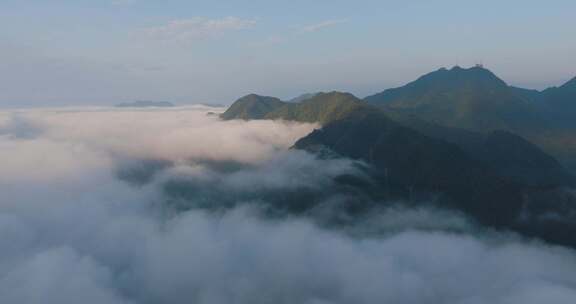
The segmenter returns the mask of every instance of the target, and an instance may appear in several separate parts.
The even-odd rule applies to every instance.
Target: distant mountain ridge
[[[172,107],[176,106],[172,103],[167,101],[154,101],[142,100],[138,100],[133,102],[129,102],[121,103],[114,106],[117,107],[121,107],[119,108],[128,107],[133,107],[137,108],[148,107]]]

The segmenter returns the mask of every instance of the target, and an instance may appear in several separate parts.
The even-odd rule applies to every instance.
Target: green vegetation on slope
[[[306,99],[299,103],[287,103],[271,97],[264,97],[256,95],[251,95],[242,98],[235,102],[221,117],[226,120],[233,119],[272,119],[287,120],[305,122],[317,122],[323,124],[340,118],[346,115],[350,111],[363,104],[361,100],[348,93],[333,92],[329,93],[320,93],[311,98]]]
[[[393,115],[415,117],[425,121],[441,125],[486,133],[490,133],[497,130],[505,130],[518,134],[539,146],[576,173],[576,142],[573,135],[576,129],[576,78],[560,87],[548,89],[542,92],[511,87],[488,70],[481,67],[466,69],[456,67],[451,69],[442,69],[428,74],[402,87],[386,90],[381,93],[364,98],[367,102],[379,107]]]
[[[254,94],[250,94],[239,99],[230,106],[220,117],[225,120],[238,119],[248,120],[255,119],[263,119],[265,115],[274,110],[287,104],[276,97],[261,96]]]
[[[390,89],[378,94],[364,98],[369,103],[384,108],[414,115],[422,119],[448,126],[478,131],[508,130],[516,132],[529,129],[536,123],[543,124],[544,122],[538,114],[536,108],[515,94],[506,83],[488,70],[481,67],[475,67],[467,69],[455,67],[449,70],[443,69],[427,74],[400,88]]]
[[[277,119],[290,120],[304,122],[317,122],[323,124],[342,118],[350,112],[363,104],[361,100],[348,93],[333,92],[329,93],[320,93],[311,98],[295,104],[288,104],[273,111],[264,116],[267,119]]]

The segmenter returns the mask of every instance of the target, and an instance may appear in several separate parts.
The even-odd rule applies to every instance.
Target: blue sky
[[[286,98],[307,91],[344,90],[362,96],[405,83],[429,71],[458,64],[466,67],[481,62],[511,84],[534,88],[558,85],[576,75],[576,2],[571,0],[542,1],[516,0],[457,1],[453,0],[373,1],[307,0],[280,1],[106,0],[0,0],[0,106],[75,104],[110,104],[137,99],[167,100],[183,103],[196,102],[229,103],[241,95],[253,92]]]

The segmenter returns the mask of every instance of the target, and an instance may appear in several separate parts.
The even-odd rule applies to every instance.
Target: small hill
[[[320,93],[311,98],[306,99],[299,103],[291,103],[283,102],[276,98],[270,97],[264,97],[256,95],[249,95],[238,100],[224,113],[220,117],[225,120],[236,119],[257,119],[288,120],[304,122],[319,123],[323,124],[341,117],[353,109],[363,104],[361,100],[349,93],[333,92],[328,93]]]
[[[250,94],[239,99],[232,104],[220,117],[225,120],[238,119],[248,120],[255,119],[263,119],[265,115],[272,111],[285,105],[286,103],[275,97],[262,96],[254,94]]]
[[[359,99],[350,93],[334,92],[328,93],[320,93],[311,98],[305,100],[300,103],[291,103],[278,108],[266,115],[265,118],[270,119],[275,119],[290,120],[304,122],[316,122],[322,124],[339,119],[354,109],[365,104]]]

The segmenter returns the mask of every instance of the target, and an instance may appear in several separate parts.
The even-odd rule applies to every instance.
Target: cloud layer
[[[219,110],[200,107],[189,107],[165,110],[54,109],[0,112],[0,299],[0,303],[252,303],[466,303],[574,303],[576,296],[576,256],[573,251],[525,241],[508,234],[480,231],[460,216],[443,211],[424,209],[393,209],[358,220],[358,230],[352,233],[323,229],[305,218],[269,219],[246,204],[218,214],[193,209],[167,217],[162,182],[177,177],[201,186],[197,190],[221,195],[195,197],[209,197],[208,203],[220,203],[228,193],[263,192],[275,193],[308,185],[317,190],[329,187],[334,176],[355,171],[350,161],[321,161],[305,153],[285,150],[299,137],[311,131],[315,126],[274,122],[222,122],[205,112]],[[114,172],[125,160],[160,159],[175,164],[151,182],[137,187],[119,180]],[[215,166],[214,161],[239,164],[238,168]],[[357,233],[368,230],[381,232],[374,234]]]

